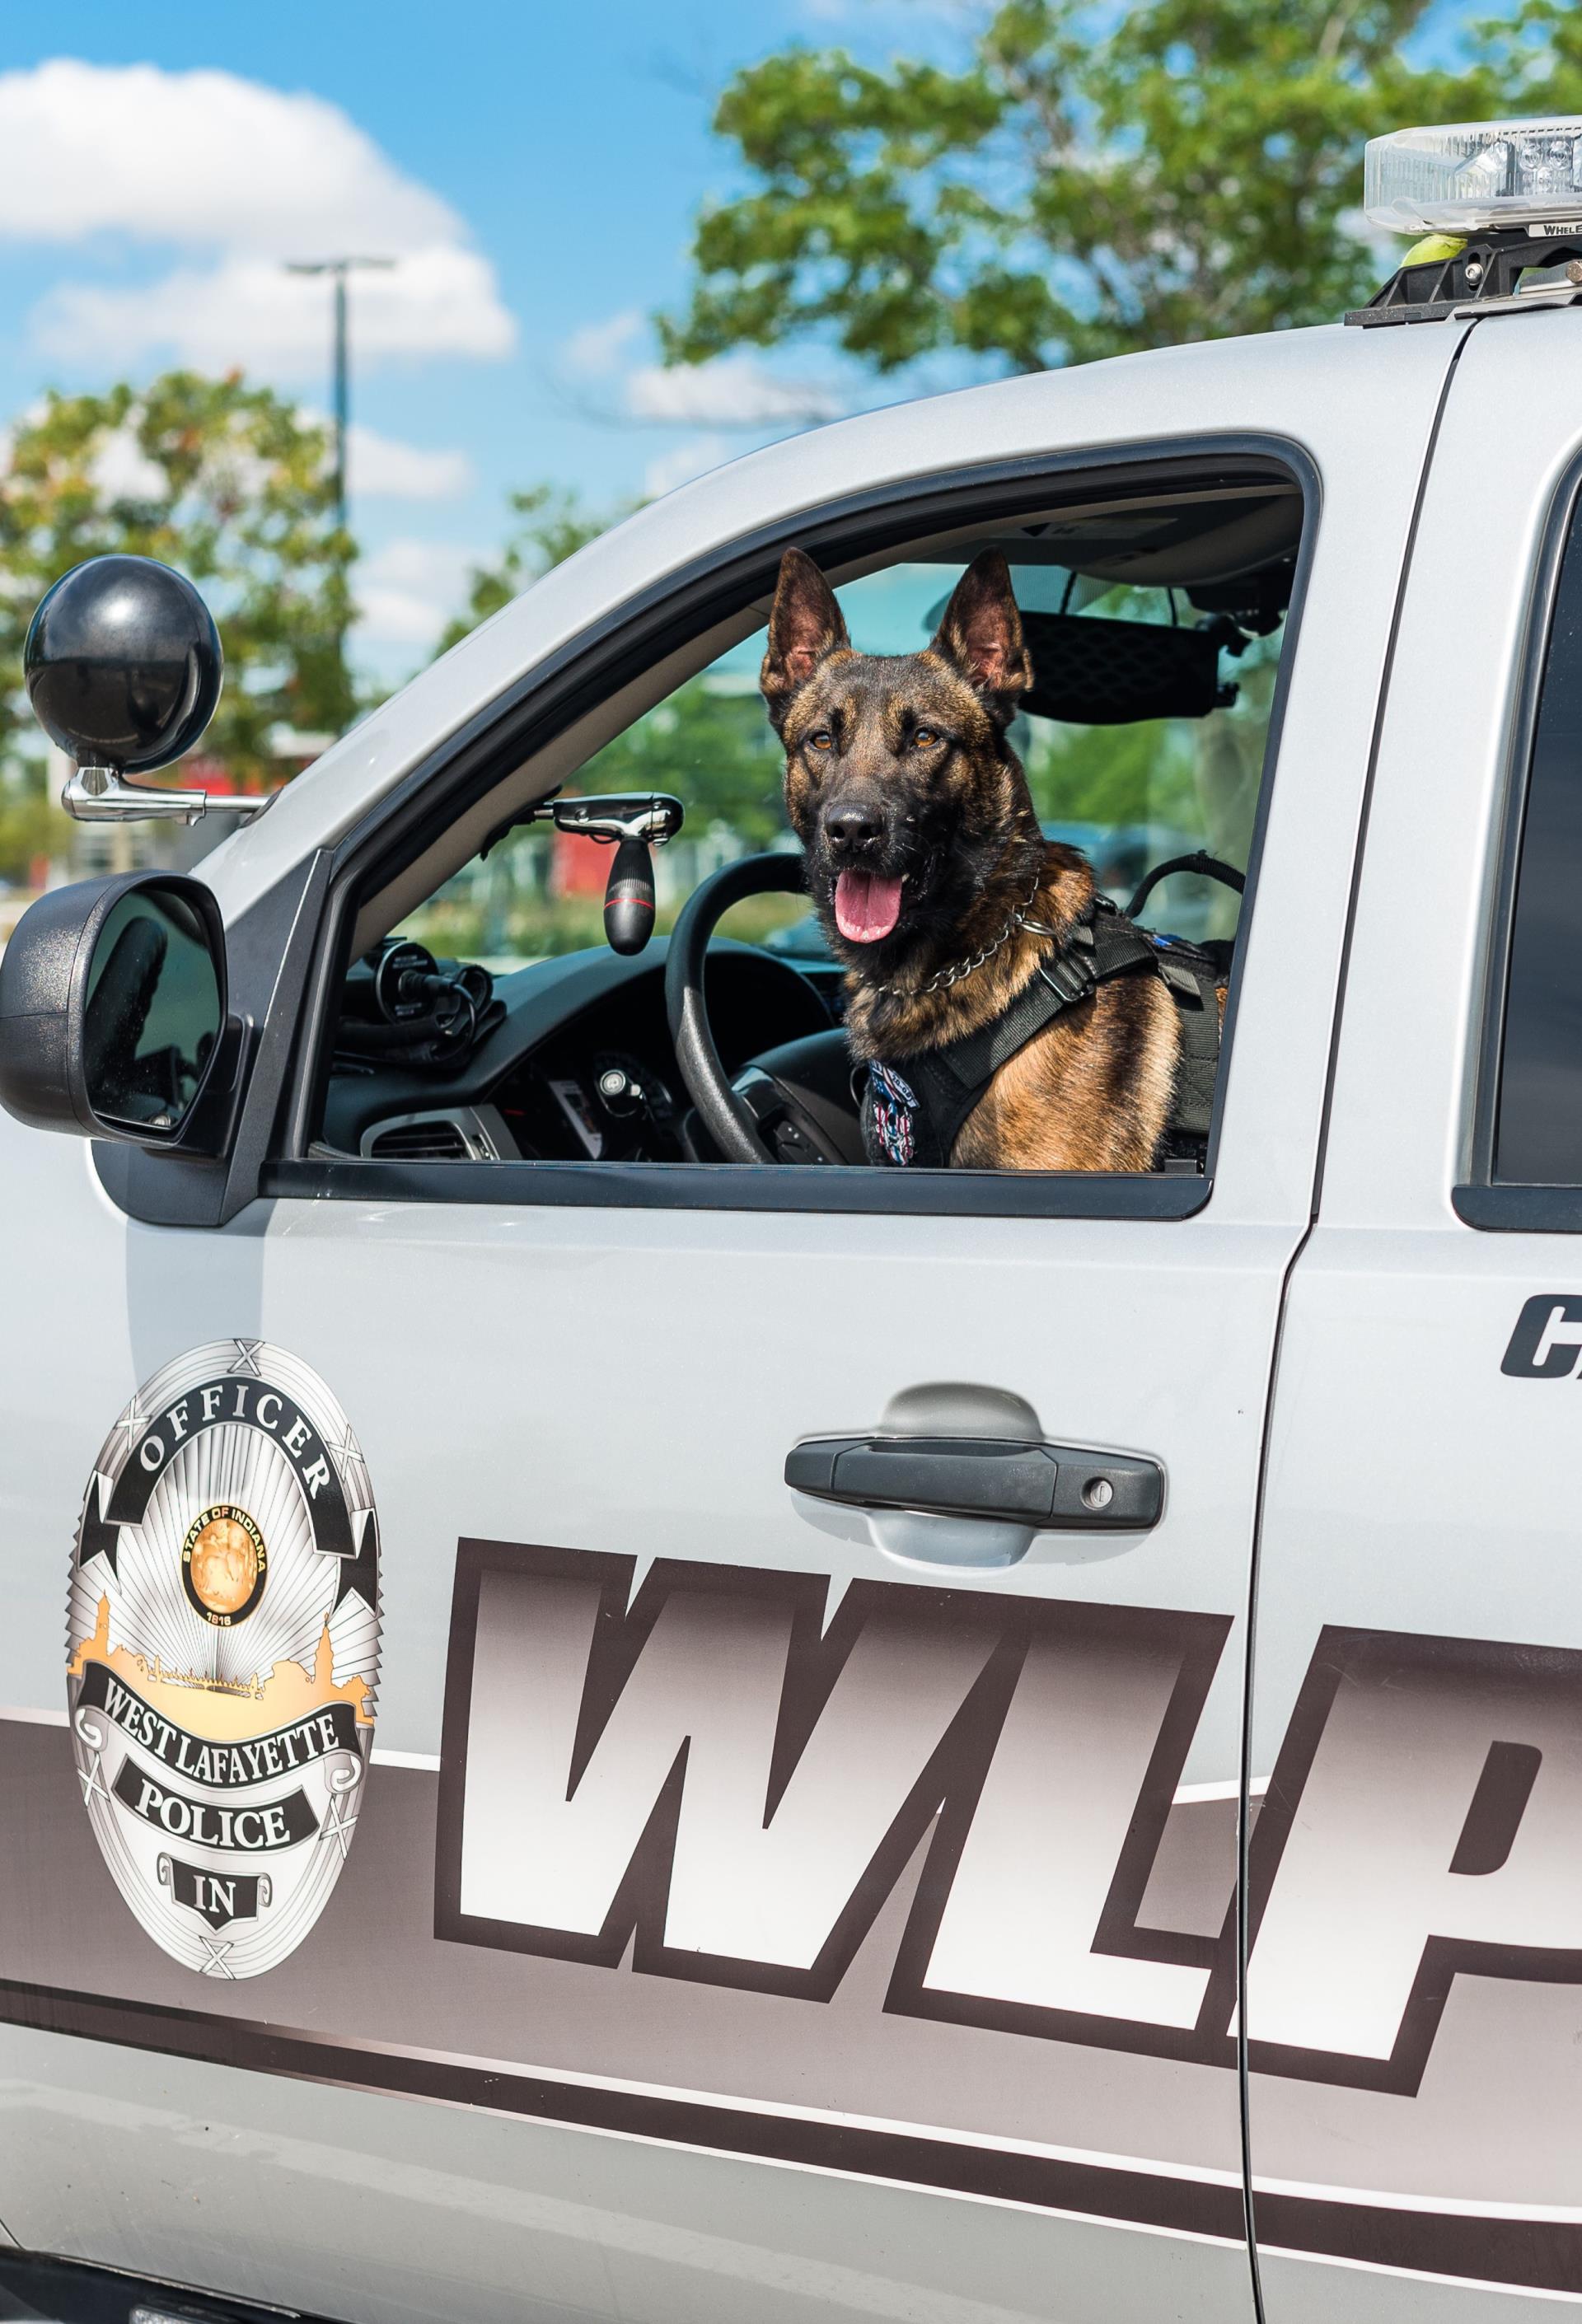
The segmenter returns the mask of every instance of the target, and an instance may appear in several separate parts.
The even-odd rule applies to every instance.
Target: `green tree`
[[[338,524],[325,430],[304,422],[290,402],[234,374],[217,380],[178,370],[139,390],[122,383],[100,394],[47,394],[41,409],[14,428],[0,475],[0,752],[30,730],[21,670],[23,637],[38,598],[66,570],[87,558],[113,551],[148,555],[176,566],[201,589],[221,628],[227,663],[225,691],[206,745],[245,785],[278,779],[284,770],[269,747],[271,728],[339,732],[355,708],[338,644],[351,609],[348,578],[355,547]]]
[[[536,579],[602,533],[629,511],[622,507],[603,513],[586,509],[575,492],[562,492],[546,484],[508,494],[507,504],[515,521],[496,559],[475,566],[469,573],[467,609],[446,628],[435,650],[442,653],[501,609]]]
[[[1405,123],[1566,111],[1582,107],[1582,14],[1567,0],[1525,0],[1504,20],[1471,27],[1456,69],[1414,69],[1401,48],[1426,14],[1429,0],[1141,0],[1109,13],[1085,0],[1006,0],[985,15],[957,69],[902,59],[874,69],[839,50],[790,48],[739,72],[725,88],[713,119],[745,172],[745,191],[703,212],[695,232],[693,287],[683,312],[659,320],[668,359],[685,363],[810,333],[883,374],[940,351],[963,352],[1023,371],[1208,337],[1329,320],[1376,288],[1379,263],[1355,231],[1364,141]]]

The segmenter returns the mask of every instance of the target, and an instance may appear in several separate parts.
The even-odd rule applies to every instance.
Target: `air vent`
[[[365,1149],[370,1158],[412,1160],[428,1159],[463,1160],[472,1158],[468,1142],[456,1120],[437,1115],[385,1126],[375,1131]]]
[[[365,1158],[411,1160],[491,1161],[518,1158],[518,1150],[504,1122],[495,1108],[487,1104],[441,1109],[392,1117],[364,1130],[358,1145]]]

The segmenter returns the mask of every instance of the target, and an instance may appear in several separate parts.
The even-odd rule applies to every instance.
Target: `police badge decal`
[[[97,1842],[124,1898],[150,1936],[171,1956],[201,1974],[227,1979],[256,1976],[286,1959],[312,1928],[347,1856],[370,1757],[379,1658],[378,1537],[369,1477],[356,1440],[337,1400],[307,1364],[266,1342],[217,1341],[176,1358],[137,1391],[106,1441],[89,1481],[76,1543],[69,1604],[68,1707],[77,1769]]]

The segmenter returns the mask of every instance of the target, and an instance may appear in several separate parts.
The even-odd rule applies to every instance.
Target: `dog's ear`
[[[951,595],[930,650],[949,661],[984,699],[993,715],[1006,724],[1015,713],[1016,697],[1034,682],[1006,559],[999,549],[987,549],[973,559]]]
[[[821,570],[805,552],[791,547],[783,555],[768,626],[768,641],[760,673],[760,687],[777,728],[791,697],[830,651],[849,646],[849,635],[837,600]]]

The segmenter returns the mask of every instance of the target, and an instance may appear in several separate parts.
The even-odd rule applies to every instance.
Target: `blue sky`
[[[574,485],[602,504],[668,485],[832,408],[840,388],[815,355],[729,364],[708,376],[660,376],[645,317],[683,290],[689,223],[706,194],[728,189],[728,157],[707,127],[712,97],[732,69],[794,38],[838,39],[874,57],[952,42],[945,12],[920,0],[685,0],[438,7],[434,0],[215,7],[188,0],[75,0],[67,11],[5,9],[0,16],[0,420],[25,410],[46,384],[94,388],[183,359],[217,371],[234,360],[320,410],[328,403],[328,292],[286,279],[279,261],[334,247],[402,253],[402,274],[354,287],[354,420],[376,437],[353,447],[354,522],[365,546],[364,659],[391,676],[424,659],[429,632],[459,599],[466,563],[499,538],[505,491],[545,478]]]
[[[236,363],[320,410],[328,404],[328,291],[286,277],[281,261],[347,248],[401,255],[398,272],[354,289],[354,525],[364,543],[362,660],[388,679],[416,667],[463,591],[467,564],[499,540],[506,490],[546,479],[575,486],[601,505],[659,490],[853,399],[902,392],[844,380],[815,349],[728,360],[700,373],[661,374],[645,318],[682,293],[690,224],[702,199],[731,189],[729,154],[708,129],[712,99],[733,69],[795,38],[841,41],[863,56],[957,52],[962,21],[951,0],[479,0],[450,8],[431,0],[272,0],[263,7],[166,0],[74,0],[66,10],[0,10],[0,426],[50,386],[97,387],[184,360],[217,372]]]

